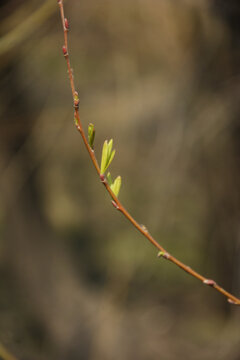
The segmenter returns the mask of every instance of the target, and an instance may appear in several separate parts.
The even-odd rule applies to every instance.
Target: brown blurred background
[[[240,310],[228,304],[225,298],[200,283],[166,261],[157,259],[155,249],[114,210],[90,162],[79,135],[74,129],[71,93],[61,49],[63,38],[57,1],[6,0],[1,2],[0,15],[0,172],[0,341],[20,360],[76,360],[148,360],[203,359],[240,360]],[[103,140],[113,138],[117,153],[110,170],[114,176],[121,175],[123,180],[120,198],[131,213],[174,255],[208,277],[213,278],[229,291],[240,296],[240,126],[239,57],[240,0],[130,0],[91,0],[85,1],[67,0],[65,9],[70,25],[70,49],[76,84],[80,95],[80,112],[85,128],[92,121],[96,128],[96,152],[99,160]]]

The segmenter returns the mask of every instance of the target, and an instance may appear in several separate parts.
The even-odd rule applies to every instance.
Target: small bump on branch
[[[65,29],[64,30],[68,31],[69,29],[69,22],[67,18],[64,19],[64,23]]]
[[[120,209],[116,202],[113,200],[111,202],[114,208],[118,210]]]
[[[63,54],[65,57],[68,56],[68,52],[66,46],[64,45],[63,44],[62,49]]]
[[[211,286],[213,287],[217,285],[215,281],[211,279],[206,279],[204,281],[203,279],[203,283],[206,285]]]
[[[163,257],[163,258],[168,260],[170,258],[170,254],[166,252],[162,251],[160,251],[159,253],[158,251],[157,257],[159,258]]]

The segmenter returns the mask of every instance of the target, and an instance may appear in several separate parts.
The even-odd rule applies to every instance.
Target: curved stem
[[[82,125],[79,112],[78,105],[78,101],[76,104],[76,93],[72,70],[70,64],[68,45],[68,21],[65,19],[64,14],[63,0],[58,0],[64,34],[64,42],[63,53],[66,60],[69,76],[75,111],[74,115],[75,115],[77,129],[80,133],[86,148],[89,154],[93,164],[101,180],[107,191],[112,199],[113,206],[123,214],[132,224],[139,232],[143,234],[148,241],[151,242],[153,246],[158,249],[159,253],[158,256],[161,256],[166,259],[173,263],[189,274],[201,281],[205,284],[212,287],[226,297],[227,297],[229,302],[236,305],[240,305],[240,299],[225,290],[217,284],[214,280],[206,278],[186,265],[170,254],[152,237],[146,228],[138,223],[125,208],[118,199],[112,191],[105,178],[101,175],[99,166],[93,149],[89,145],[84,131]]]

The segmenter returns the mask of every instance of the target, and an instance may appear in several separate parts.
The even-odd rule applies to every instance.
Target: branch
[[[81,136],[87,151],[98,174],[101,181],[112,199],[112,203],[115,209],[121,212],[126,219],[130,221],[135,228],[158,250],[158,257],[162,257],[167,260],[173,263],[192,276],[199,280],[204,284],[213,288],[225,296],[230,304],[240,305],[240,299],[225,290],[217,284],[214,280],[206,278],[183,263],[166,251],[153,237],[144,226],[139,224],[130,214],[117,198],[121,183],[121,179],[117,178],[112,185],[110,179],[110,173],[105,177],[104,172],[109,165],[114,155],[112,151],[112,140],[104,143],[101,168],[99,166],[93,149],[94,131],[93,123],[89,125],[88,140],[83,129],[79,112],[79,101],[78,94],[75,88],[72,69],[70,65],[68,42],[69,23],[64,14],[63,0],[58,0],[60,11],[64,36],[63,54],[66,60],[70,82],[73,99],[75,125]],[[116,186],[118,190],[116,193]]]

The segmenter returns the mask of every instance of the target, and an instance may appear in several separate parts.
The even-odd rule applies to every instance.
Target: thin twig
[[[148,239],[159,251],[158,256],[166,259],[173,263],[182,269],[189,274],[198,279],[204,284],[210,286],[225,296],[231,304],[240,305],[240,299],[225,290],[217,284],[214,280],[206,278],[183,263],[167,252],[150,234],[146,228],[138,223],[130,214],[121,203],[115,195],[111,189],[105,178],[101,173],[94,151],[90,146],[88,142],[84,131],[82,125],[79,112],[79,102],[78,95],[76,91],[73,76],[73,72],[70,64],[68,42],[68,38],[69,24],[67,19],[65,18],[64,13],[63,0],[58,0],[64,34],[64,40],[63,53],[67,63],[68,70],[74,105],[74,113],[76,124],[77,129],[80,133],[86,148],[89,154],[93,164],[101,180],[107,191],[112,199],[112,203],[114,207],[118,210],[132,223],[134,227]]]

